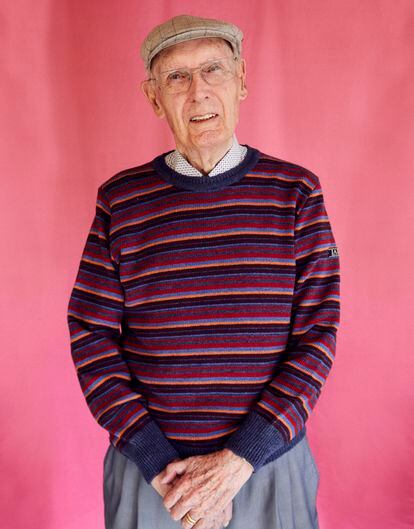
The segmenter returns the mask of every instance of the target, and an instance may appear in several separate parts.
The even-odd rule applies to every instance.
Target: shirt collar
[[[224,172],[238,165],[244,158],[247,152],[247,147],[239,144],[235,135],[234,134],[232,145],[231,147],[223,157],[208,174],[210,177]],[[177,149],[165,155],[165,162],[169,167],[179,173],[190,176],[204,176],[201,172],[190,164]]]

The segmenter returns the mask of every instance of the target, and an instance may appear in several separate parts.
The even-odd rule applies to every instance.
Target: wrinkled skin
[[[190,457],[182,460],[174,460],[150,483],[163,497],[164,505],[174,520],[181,520],[181,524],[184,529],[220,529],[230,521],[232,514],[232,500],[252,474],[253,468],[249,463],[229,450],[225,449],[207,455]],[[193,526],[183,519],[188,511],[194,520],[198,521]]]
[[[227,506],[223,511],[219,513],[215,513],[202,519],[197,522],[198,528],[207,529],[222,529],[223,527],[227,527],[232,517],[232,512],[233,502],[230,502]],[[173,485],[177,483],[177,478],[172,483],[164,484],[161,483],[161,473],[155,478],[152,480],[152,485],[159,494],[164,497],[167,492],[173,488]],[[189,524],[182,520],[183,527],[189,527]]]
[[[157,117],[166,120],[174,137],[176,147],[192,166],[206,174],[212,169],[231,147],[233,135],[239,118],[239,105],[247,96],[247,88],[245,83],[246,71],[246,60],[239,58],[233,78],[217,86],[211,86],[204,81],[198,72],[193,78],[189,91],[172,94],[165,93],[154,81],[144,80],[141,86]],[[232,57],[233,55],[228,45],[221,38],[208,38],[191,40],[177,44],[163,51],[154,68],[153,76],[158,77],[162,71],[179,68],[196,68],[204,62],[220,57]],[[207,113],[217,113],[216,120],[195,123],[190,120],[194,116]]]

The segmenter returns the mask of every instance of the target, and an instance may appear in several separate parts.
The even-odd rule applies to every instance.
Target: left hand
[[[168,491],[172,488],[174,482],[170,483],[161,483],[161,479],[162,473],[160,473],[152,480],[151,484],[154,489],[158,492],[158,494],[164,497]]]
[[[201,456],[193,456],[180,461],[175,461],[167,465],[160,475],[160,482],[164,484],[169,483],[175,479],[177,475],[181,475],[174,483],[172,487],[165,495],[163,501],[164,505],[170,512],[173,519],[177,521],[184,517],[186,513],[190,512],[191,517],[196,520],[221,512],[232,500],[253,472],[253,467],[245,460],[227,448],[213,453]],[[182,526],[186,529],[190,529],[190,525],[183,520]],[[196,523],[192,528],[197,529]]]

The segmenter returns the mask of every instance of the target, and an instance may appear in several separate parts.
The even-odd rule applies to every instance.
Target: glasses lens
[[[211,61],[207,63],[201,68],[202,76],[206,82],[212,85],[217,85],[231,78],[234,72],[233,67],[233,59],[221,59],[219,60]]]
[[[166,73],[161,79],[161,84],[167,91],[172,92],[178,92],[187,90],[189,86],[190,82],[190,73],[186,70],[176,70]]]

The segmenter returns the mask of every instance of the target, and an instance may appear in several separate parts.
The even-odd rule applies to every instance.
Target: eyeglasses
[[[219,85],[233,77],[235,73],[234,62],[238,60],[238,57],[226,57],[207,61],[199,66],[194,68],[188,68],[176,69],[164,71],[159,74],[159,78],[150,78],[149,80],[157,81],[161,88],[168,93],[174,94],[187,91],[190,87],[194,72],[199,70],[203,80],[210,85]]]

